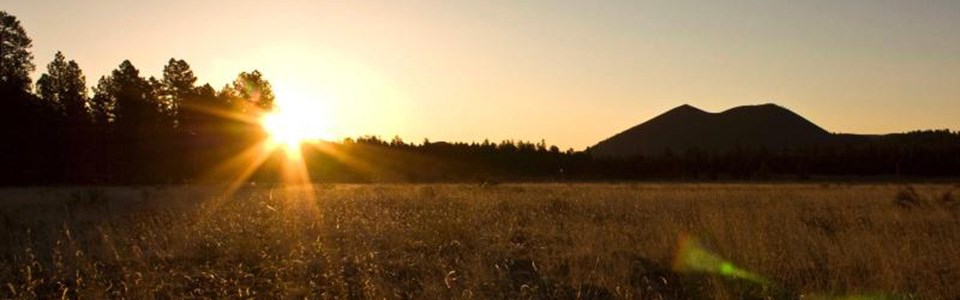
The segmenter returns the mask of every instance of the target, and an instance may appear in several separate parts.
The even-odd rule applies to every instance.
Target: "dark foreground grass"
[[[16,189],[0,190],[0,298],[184,298],[491,299],[514,298],[551,299],[828,299],[841,297],[947,299],[960,298],[960,221],[955,185],[923,185],[909,188],[893,185],[524,184],[477,187],[472,185],[322,185],[298,189],[245,187],[230,197],[219,196],[217,187],[184,187]]]

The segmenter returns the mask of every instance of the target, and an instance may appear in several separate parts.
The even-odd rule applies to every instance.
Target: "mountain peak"
[[[702,110],[689,104],[684,104],[670,110],[670,111],[667,112],[674,111],[695,112],[700,113],[704,113],[706,112]]]
[[[684,104],[674,108],[656,117],[655,119],[677,119],[694,118],[703,115],[711,114],[707,112],[695,107],[688,104]]]
[[[737,111],[789,111],[789,109],[773,103],[764,103],[766,104],[745,105],[734,107],[727,110],[722,113]]]
[[[603,141],[590,148],[592,154],[599,157],[621,157],[643,155],[649,156],[662,154],[667,150],[679,153],[691,149],[719,152],[730,150],[740,147],[777,149],[788,147],[814,144],[829,139],[829,133],[806,119],[781,106],[771,103],[755,105],[738,106],[719,113],[709,113],[687,104],[679,106]]]

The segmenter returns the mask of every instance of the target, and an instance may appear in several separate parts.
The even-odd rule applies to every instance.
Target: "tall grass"
[[[960,219],[953,185],[922,185],[909,188],[891,185],[626,184],[506,184],[491,186],[455,185],[320,185],[299,189],[248,187],[229,197],[218,196],[216,187],[11,189],[0,192],[0,298],[285,298],[490,299],[513,298],[554,299],[674,299],[809,298],[854,295],[882,295],[907,298],[954,299],[960,297]],[[715,274],[680,272],[674,266],[680,240],[694,238],[711,253],[767,280],[762,284]]]

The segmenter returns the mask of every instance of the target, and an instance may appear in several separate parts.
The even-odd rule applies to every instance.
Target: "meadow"
[[[454,184],[381,184],[355,185],[325,184],[299,187],[245,186],[226,196],[221,186],[192,186],[9,188],[0,190],[0,298],[168,299],[273,298],[353,299],[958,299],[960,290],[960,185],[938,184],[590,184],[543,183],[486,185]]]

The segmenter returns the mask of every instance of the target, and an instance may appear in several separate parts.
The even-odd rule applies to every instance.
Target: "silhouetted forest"
[[[198,82],[187,61],[169,59],[160,78],[144,77],[130,61],[123,61],[110,74],[100,77],[95,84],[88,83],[79,65],[59,51],[35,83],[29,76],[36,69],[31,51],[32,41],[14,16],[0,11],[0,155],[0,185],[49,184],[108,184],[216,182],[229,180],[232,175],[213,172],[267,137],[254,121],[258,114],[271,109],[275,100],[269,83],[259,71],[241,72],[235,81],[218,89]],[[594,159],[588,152],[564,151],[543,141],[537,143],[518,141],[459,143],[436,142],[408,143],[398,138],[388,141],[373,136],[303,147],[303,152],[311,178],[318,181],[366,182],[396,181],[611,180],[636,179],[807,179],[816,176],[960,176],[960,133],[940,130],[881,136],[855,136],[842,143],[784,149],[761,149],[741,148],[721,153],[694,149],[626,159]],[[278,152],[269,157],[251,178],[257,181],[277,181],[283,153]]]

